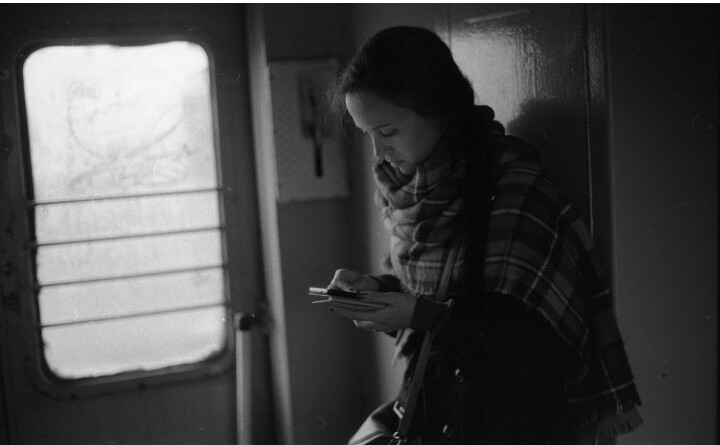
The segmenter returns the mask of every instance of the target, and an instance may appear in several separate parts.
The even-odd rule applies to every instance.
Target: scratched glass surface
[[[210,231],[105,240],[41,246],[37,249],[36,261],[37,265],[36,278],[40,285],[55,285],[65,283],[121,277],[129,277],[183,270],[194,268],[204,268],[222,266],[220,231],[214,230]]]
[[[156,312],[222,304],[224,300],[223,287],[223,271],[220,267],[211,269],[179,272],[129,279],[118,278],[110,280],[46,287],[42,288],[39,299],[40,311],[44,326],[137,315],[141,313]]]
[[[136,370],[149,370],[202,360],[223,349],[225,342],[225,296],[222,237],[208,57],[200,46],[185,41],[133,47],[104,45],[44,47],[30,54],[23,67],[34,202],[30,206],[35,218],[36,281],[45,357],[51,371],[63,378],[84,378]]]
[[[218,228],[219,203],[216,191],[209,191],[174,195],[149,196],[104,200],[84,201],[37,205],[35,209],[36,239],[38,243],[54,243],[154,233]]]
[[[103,321],[43,328],[44,350],[49,367],[56,376],[66,379],[74,379],[86,377],[95,377],[123,372],[152,370],[174,365],[199,361],[219,352],[225,344],[217,339],[225,339],[225,307],[212,307],[183,312],[169,313],[160,315]]]
[[[213,139],[208,60],[206,52],[198,45],[185,41],[135,47],[119,47],[106,45],[45,47],[33,52],[26,60],[23,71],[33,174],[34,199],[39,202],[105,196],[130,195],[216,187],[217,180]]]

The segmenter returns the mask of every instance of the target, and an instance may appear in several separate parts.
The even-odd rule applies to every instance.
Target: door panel
[[[540,149],[543,165],[557,185],[575,206],[593,234],[608,276],[610,272],[611,246],[608,181],[609,157],[606,110],[603,11],[598,7],[583,5],[496,4],[492,5],[449,5],[449,20],[444,32],[458,63],[471,80],[479,102],[494,107],[497,119],[505,125],[508,133],[521,137]],[[614,439],[600,439],[599,444],[614,443]]]
[[[236,444],[236,381],[233,349],[232,314],[239,311],[254,312],[264,300],[256,197],[247,91],[243,8],[236,5],[43,5],[39,6],[3,6],[0,20],[2,116],[3,145],[7,148],[0,157],[0,201],[3,236],[0,245],[4,271],[2,289],[2,377],[10,444],[189,443]],[[222,222],[221,238],[210,243],[220,249],[224,264],[226,291],[224,328],[227,340],[224,352],[205,364],[176,366],[154,370],[136,381],[121,375],[95,387],[91,378],[74,381],[47,381],[44,388],[31,376],[44,372],[30,356],[42,350],[35,322],[40,319],[33,265],[35,214],[26,210],[26,197],[32,197],[28,166],[30,160],[27,148],[22,97],[14,51],[29,41],[41,46],[57,38],[77,45],[94,40],[99,44],[108,36],[129,46],[156,37],[160,41],[170,39],[201,41],[209,53],[217,161],[219,207],[196,207],[196,211],[218,211]],[[253,431],[265,438],[271,437],[269,382],[266,378],[267,357],[264,340],[253,339],[258,358],[253,357],[253,396],[261,400],[253,410],[259,423]],[[118,280],[74,284],[88,304],[99,304],[92,299],[92,289],[106,289],[100,293],[112,294]],[[190,280],[199,293],[208,287],[202,283],[221,269],[215,268],[213,274],[178,275]],[[152,274],[138,283],[154,281],[155,290],[181,286],[181,282],[158,283]],[[190,314],[178,328],[184,329],[207,328]],[[159,211],[149,219],[177,218],[182,227],[185,216]],[[103,215],[114,206],[119,215],[127,201],[98,207]],[[118,225],[132,222],[101,223],[100,231],[117,231]],[[60,211],[54,218],[83,220]],[[180,248],[182,236],[176,234],[173,248]],[[112,273],[112,269],[92,267],[88,270]],[[194,195],[173,195],[173,199],[186,200]],[[54,271],[66,270],[71,275],[79,270],[74,266]],[[73,289],[66,289],[64,298],[72,298]],[[129,263],[122,270],[137,273]],[[104,308],[92,306],[92,311],[103,313]],[[187,304],[203,306],[202,299]],[[150,214],[159,207],[148,204]],[[138,246],[143,244],[142,238],[133,238]],[[113,244],[112,233],[104,244]],[[152,243],[145,243],[145,249],[153,250]],[[83,385],[94,390],[75,390]],[[190,229],[201,235],[204,229]],[[96,201],[87,201],[87,207],[93,206]],[[194,267],[193,261],[181,268]],[[168,172],[178,173],[175,165]]]
[[[448,5],[449,13],[448,29],[440,30],[445,34],[457,61],[472,83],[479,103],[489,105],[495,110],[497,119],[506,126],[507,132],[521,137],[540,148],[544,164],[564,192],[577,207],[587,223],[590,219],[587,109],[585,19],[585,8],[581,5],[493,4],[485,5]]]

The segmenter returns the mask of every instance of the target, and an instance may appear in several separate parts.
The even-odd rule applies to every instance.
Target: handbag
[[[348,442],[348,445],[395,445],[408,444],[411,439],[409,434],[429,357],[431,348],[431,333],[426,331],[423,335],[423,340],[413,374],[412,375],[404,402],[400,398],[384,403],[372,412]],[[455,261],[457,257],[461,242],[456,242],[452,247],[444,267],[437,295],[437,301],[443,302],[447,299],[446,293]]]

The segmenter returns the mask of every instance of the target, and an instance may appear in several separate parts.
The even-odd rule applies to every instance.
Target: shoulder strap
[[[419,394],[422,384],[425,370],[430,353],[431,345],[430,339],[431,335],[427,331],[423,333],[423,341],[414,372],[412,376],[405,403],[404,410],[400,413],[401,417],[396,431],[391,442],[400,444],[405,442],[411,425]],[[453,245],[446,260],[438,289],[437,297],[437,301],[444,302],[447,300],[447,290],[455,263],[462,241],[457,241]]]
[[[437,302],[445,302],[448,298],[447,291],[457,257],[464,238],[462,238],[454,242],[444,266],[443,273],[438,287],[437,296]]]

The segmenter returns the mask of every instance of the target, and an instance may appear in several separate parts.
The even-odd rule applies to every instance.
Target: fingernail
[[[356,292],[356,289],[351,287],[352,288],[348,288],[348,291],[352,292]]]

